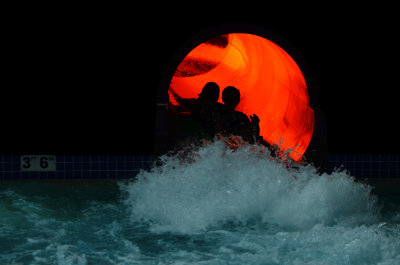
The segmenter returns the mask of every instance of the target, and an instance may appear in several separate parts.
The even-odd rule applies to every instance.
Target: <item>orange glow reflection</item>
[[[184,98],[196,98],[205,84],[211,81],[216,82],[222,90],[227,86],[234,86],[240,90],[241,100],[236,109],[248,115],[257,114],[260,119],[260,135],[271,144],[278,144],[282,150],[294,150],[289,155],[296,161],[300,160],[310,142],[314,127],[314,111],[309,107],[307,86],[303,75],[295,61],[280,47],[267,39],[255,35],[239,33],[235,33],[216,37],[199,45],[188,54],[178,67],[171,81],[170,86],[180,96]],[[170,102],[177,104],[170,93]],[[222,95],[218,101],[222,102]]]

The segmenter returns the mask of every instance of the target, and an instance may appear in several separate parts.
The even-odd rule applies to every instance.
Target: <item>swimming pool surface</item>
[[[0,264],[400,264],[400,199],[396,182],[370,182],[371,186],[354,181],[350,175],[343,171],[319,175],[311,165],[291,170],[278,161],[266,159],[267,154],[244,147],[234,152],[224,149],[221,143],[216,143],[195,151],[195,161],[185,162],[175,157],[164,157],[163,165],[138,173],[138,181],[125,181],[121,180],[89,182],[47,182],[41,181],[19,182],[14,181],[2,182],[0,186]]]

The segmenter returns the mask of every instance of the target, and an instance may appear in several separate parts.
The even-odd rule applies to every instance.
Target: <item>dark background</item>
[[[6,21],[2,42],[8,47],[2,51],[4,59],[2,77],[0,154],[48,153],[48,154],[149,154],[153,153],[156,103],[156,93],[163,72],[169,61],[185,41],[207,28],[223,23],[247,23],[259,25],[276,32],[296,48],[306,60],[312,72],[319,91],[320,105],[326,115],[328,132],[328,145],[330,153],[399,153],[398,111],[399,107],[399,44],[397,27],[393,15],[372,8],[367,12],[357,9],[344,12],[340,9],[329,13],[318,11],[303,13],[295,8],[293,13],[274,14],[273,10],[258,7],[238,8],[235,12],[224,10],[196,12],[183,9],[173,12],[167,7],[159,7],[157,12],[136,7],[105,7],[99,8],[55,8],[50,11],[31,12],[29,8],[17,9]]]

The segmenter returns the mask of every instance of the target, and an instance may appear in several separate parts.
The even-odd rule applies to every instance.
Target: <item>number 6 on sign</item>
[[[48,155],[23,155],[25,156],[21,156],[21,171],[56,171],[56,156]]]

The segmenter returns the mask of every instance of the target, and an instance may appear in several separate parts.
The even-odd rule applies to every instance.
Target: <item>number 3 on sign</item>
[[[21,171],[56,171],[56,158],[55,156],[47,155],[23,155],[25,156],[21,156]]]

